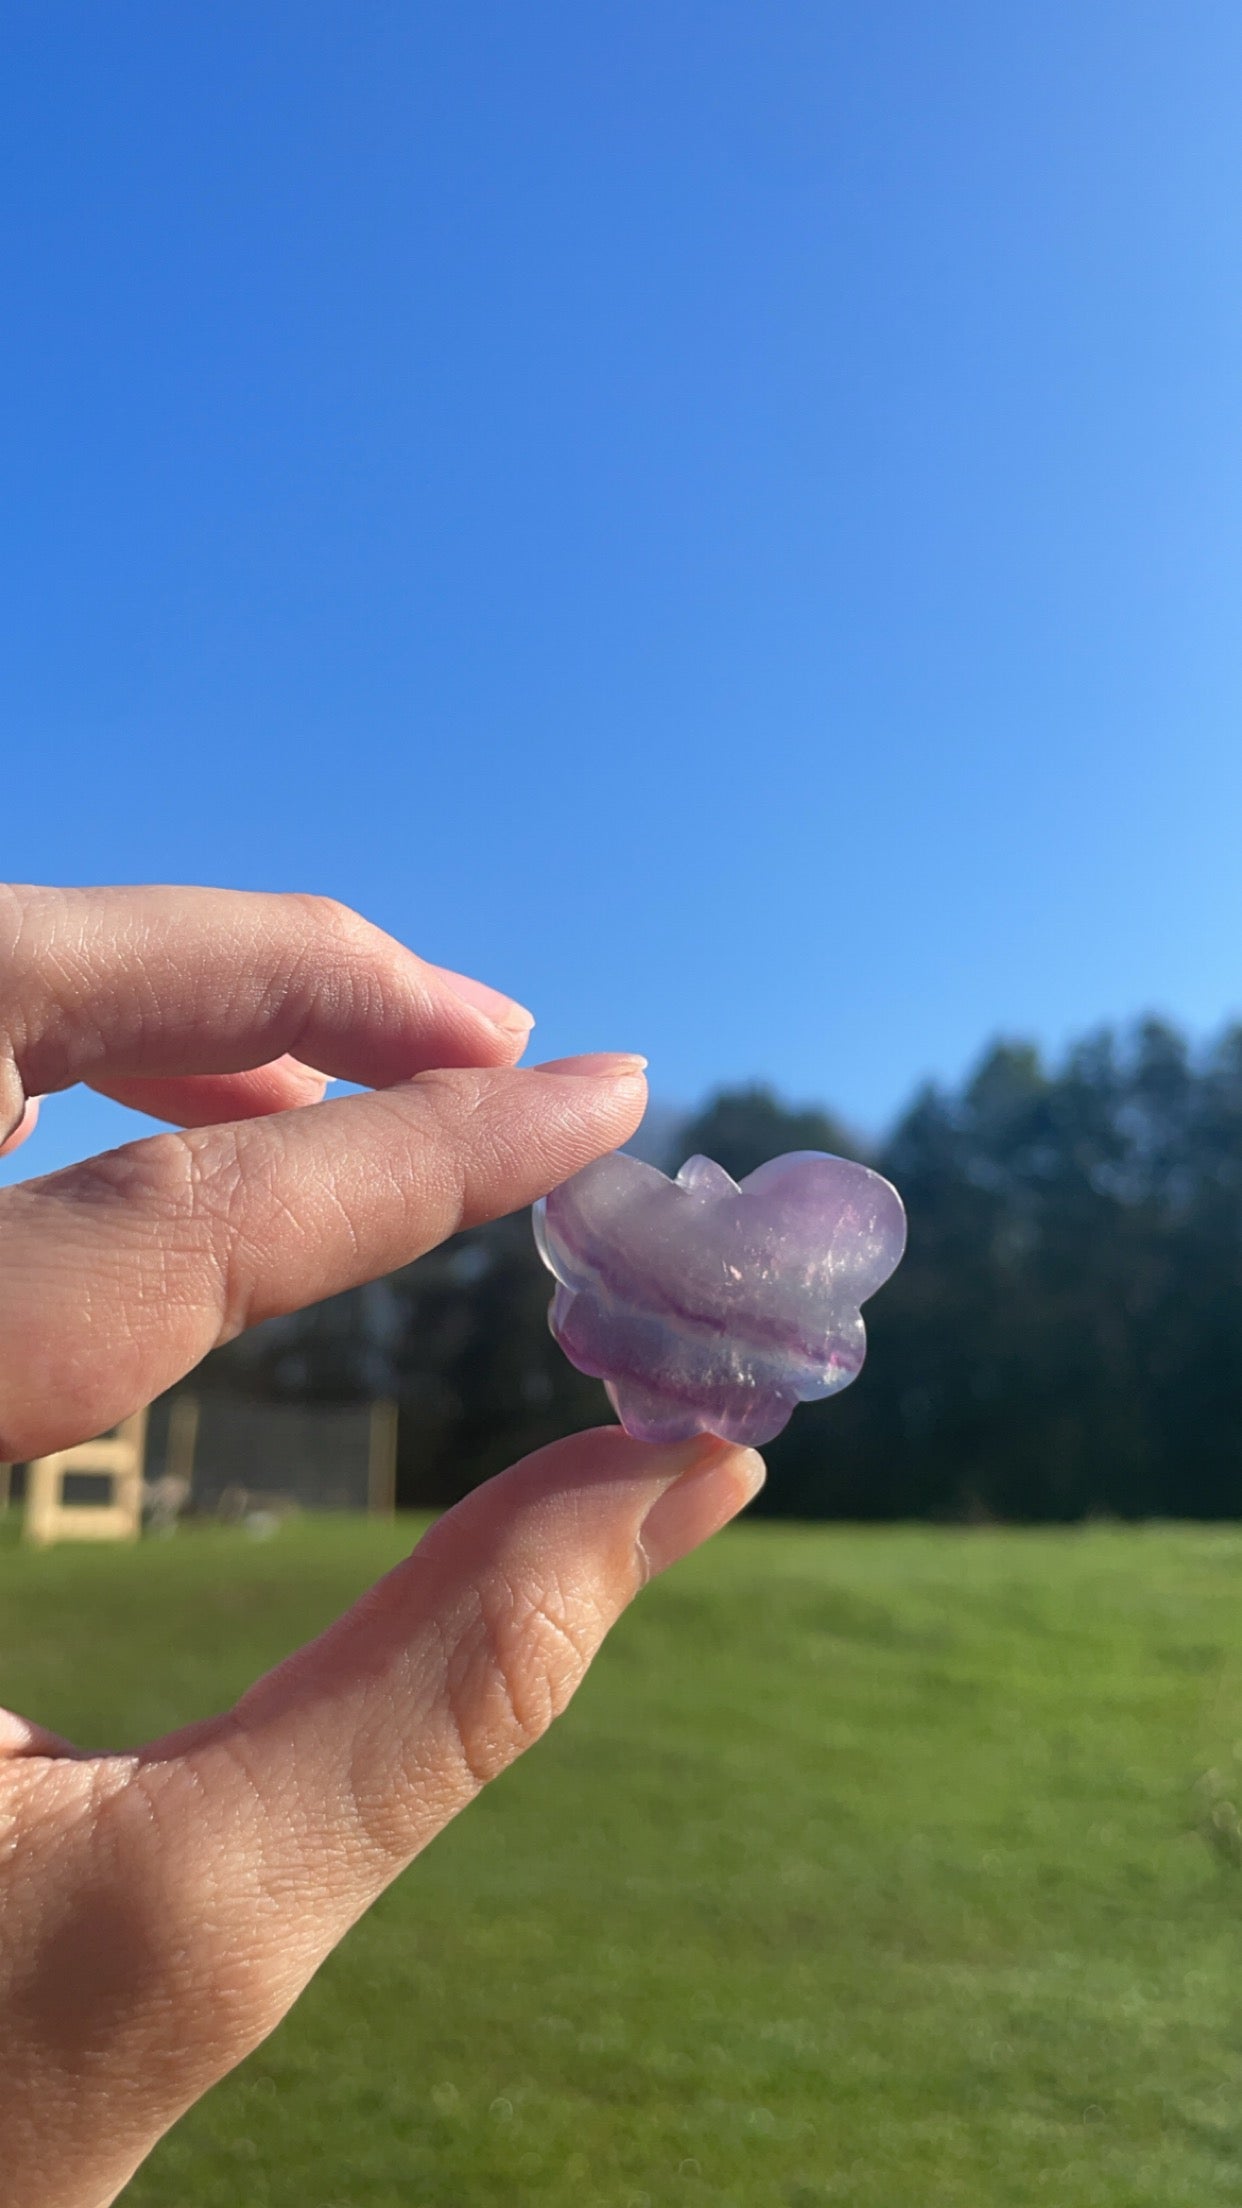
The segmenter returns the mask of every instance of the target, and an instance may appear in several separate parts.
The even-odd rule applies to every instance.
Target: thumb
[[[76,2050],[98,2029],[103,1985],[108,2059],[97,2062],[87,2091],[81,2061],[67,2063],[72,2121],[61,2124],[60,2163],[77,2189],[55,2191],[45,2169],[23,2202],[86,2199],[74,2171],[125,2178],[163,2129],[272,2031],[340,1937],[406,1863],[565,1707],[607,1631],[646,1580],[710,1536],[745,1506],[764,1478],[761,1458],[709,1436],[671,1449],[642,1445],[613,1427],[559,1441],[490,1482],[437,1522],[411,1556],[321,1637],[257,1684],[228,1717],[170,1736],[135,1757],[80,1764],[103,1804],[89,1836],[103,1866],[74,1891],[75,1862],[67,1855],[57,1877],[70,1886]],[[32,1772],[59,1770],[45,1742],[21,1742]]]
[[[655,1448],[608,1427],[557,1441],[476,1491],[436,1523],[412,1554],[335,1625],[249,1691],[223,1727],[187,1750],[193,1786],[213,1803],[213,1827],[229,1832],[233,1891],[297,1897],[298,1936],[307,1978],[352,1921],[479,1789],[537,1739],[567,1704],[609,1628],[648,1579],[704,1541],[740,1511],[763,1483],[762,1458],[709,1436],[671,1448]],[[289,1939],[286,1912],[278,1907],[246,1925],[252,1963],[256,1938]]]

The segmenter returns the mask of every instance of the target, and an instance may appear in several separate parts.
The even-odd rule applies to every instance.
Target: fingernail
[[[612,1053],[592,1053],[546,1062],[532,1070],[562,1075],[638,1081],[647,1067],[648,1060],[640,1054]]]
[[[754,1450],[742,1450],[711,1437],[715,1444],[705,1462],[701,1457],[668,1487],[649,1511],[641,1527],[637,1545],[647,1578],[653,1578],[709,1539],[743,1509],[761,1489],[767,1474],[763,1458]]]
[[[480,1011],[496,1026],[508,1035],[527,1035],[534,1026],[534,1015],[503,993],[473,978],[438,966],[436,971],[453,993],[474,1009]]]
[[[38,1116],[38,1100],[32,1097],[25,1100],[20,1112],[7,1131],[0,1131],[0,1157],[19,1147],[32,1131]]]

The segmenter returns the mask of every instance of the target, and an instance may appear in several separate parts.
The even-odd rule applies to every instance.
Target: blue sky
[[[761,1077],[876,1128],[926,1074],[955,1077],[997,1030],[1047,1041],[1155,1006],[1203,1033],[1242,1006],[1242,129],[1242,12],[1229,0],[1042,0],[1039,7],[894,0],[591,0],[137,4],[21,0],[7,15],[0,112],[3,226],[0,871],[21,880],[179,879],[333,891],[437,958],[509,987],[539,1014],[538,1050],[646,1049],[657,1095],[692,1102],[715,1083]],[[21,1170],[126,1132],[119,1109],[63,1099]]]

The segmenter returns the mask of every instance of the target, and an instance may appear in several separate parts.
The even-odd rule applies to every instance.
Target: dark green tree
[[[910,1216],[906,1261],[868,1309],[869,1360],[858,1382],[826,1403],[803,1406],[768,1452],[772,1475],[761,1507],[786,1515],[1074,1521],[1090,1514],[1242,1517],[1242,1026],[1196,1056],[1169,1024],[1151,1018],[1122,1036],[1103,1031],[1078,1043],[1053,1067],[1023,1041],[997,1042],[957,1090],[923,1088],[871,1161],[897,1182]],[[442,1504],[539,1442],[609,1416],[602,1387],[573,1372],[546,1330],[549,1285],[523,1215],[463,1235],[387,1282],[261,1329],[208,1360],[203,1384],[255,1396],[336,1401],[393,1393],[402,1405],[400,1491],[404,1502]],[[783,1150],[816,1149],[856,1156],[867,1152],[827,1110],[789,1107],[765,1087],[720,1091],[683,1131],[668,1165],[703,1150],[740,1178]]]

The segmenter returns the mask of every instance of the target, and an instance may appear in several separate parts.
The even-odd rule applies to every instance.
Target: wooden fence
[[[263,1506],[364,1509],[372,1514],[391,1515],[396,1505],[397,1405],[388,1401],[318,1410],[201,1399],[181,1389],[104,1436],[33,1461],[25,1467],[23,1539],[41,1547],[63,1540],[135,1540],[145,1521],[157,1530],[171,1526],[185,1509],[236,1516]],[[13,1502],[13,1466],[0,1464],[0,1513]],[[82,1494],[85,1484],[107,1481],[107,1492],[93,1497]]]

